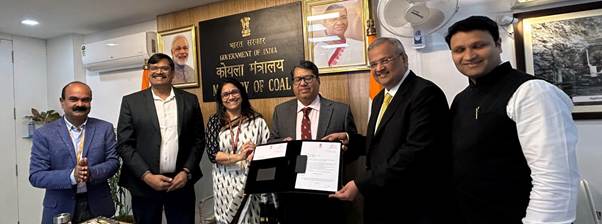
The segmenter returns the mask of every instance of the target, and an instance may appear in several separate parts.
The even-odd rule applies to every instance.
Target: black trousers
[[[346,223],[346,217],[344,213],[344,202],[333,198],[328,198],[328,195],[324,194],[285,193],[279,193],[278,196],[279,205],[277,213],[278,213],[278,220],[280,224],[342,224]]]
[[[164,208],[167,221],[170,224],[193,224],[195,219],[195,205],[196,199],[194,189],[192,184],[187,184],[186,186],[178,190],[171,192],[157,192],[152,195],[142,197],[132,196],[132,207],[134,218],[136,223],[153,224],[161,224],[162,220],[162,213]]]
[[[88,203],[88,198],[87,193],[78,193],[80,194],[76,194],[76,204],[75,211],[73,215],[73,219],[74,223],[78,223],[86,221],[90,219],[95,218],[94,217],[90,210]]]

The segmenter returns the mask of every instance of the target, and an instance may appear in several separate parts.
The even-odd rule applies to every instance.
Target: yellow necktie
[[[375,133],[378,128],[381,121],[383,115],[386,110],[392,99],[392,97],[389,93],[385,93],[383,104],[381,106],[377,120],[375,128]]]

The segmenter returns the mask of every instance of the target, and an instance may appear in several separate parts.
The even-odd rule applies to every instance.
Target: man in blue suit
[[[60,102],[65,114],[62,118],[50,123],[35,131],[30,160],[30,170],[29,181],[35,187],[46,189],[43,205],[43,214],[42,223],[51,223],[54,216],[61,213],[72,213],[72,221],[78,223],[99,216],[111,217],[116,212],[107,180],[115,174],[119,166],[118,156],[116,150],[116,139],[112,123],[88,117],[90,111],[92,96],[91,89],[84,83],[75,81],[68,84],[63,88]]]

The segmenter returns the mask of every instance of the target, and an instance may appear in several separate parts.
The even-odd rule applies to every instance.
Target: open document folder
[[[256,146],[253,159],[251,162],[245,189],[245,193],[291,192],[328,193],[336,192],[340,188],[341,170],[342,165],[341,160],[341,142],[313,141],[298,141],[281,142]]]

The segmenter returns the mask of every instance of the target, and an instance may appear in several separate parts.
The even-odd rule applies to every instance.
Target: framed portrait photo
[[[366,70],[369,70],[367,55],[367,45],[366,23],[368,15],[368,4],[367,0],[335,0],[325,1],[321,0],[315,1],[304,1],[303,9],[305,57],[317,65],[321,74]]]
[[[199,86],[198,58],[197,57],[195,30],[196,30],[194,25],[190,26],[161,32],[158,33],[159,52],[163,53],[172,57],[175,65],[174,72],[174,78],[172,82],[174,87],[183,88],[190,88]]]
[[[572,100],[574,105],[573,114],[574,119],[597,119],[602,118],[602,1],[592,3],[520,13],[513,15],[521,21],[515,25],[515,40],[518,69],[548,81],[562,89]]]

